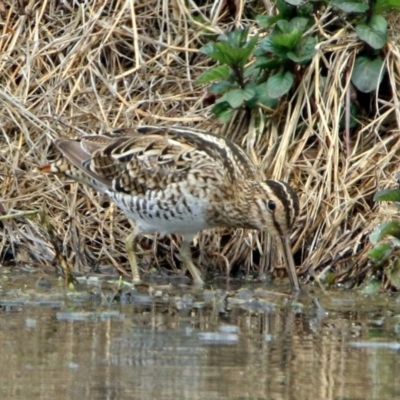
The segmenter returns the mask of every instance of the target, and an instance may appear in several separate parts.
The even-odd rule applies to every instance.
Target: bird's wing
[[[72,163],[90,177],[113,190],[136,195],[141,195],[148,191],[162,190],[172,183],[183,183],[188,180],[189,175],[196,177],[196,185],[207,185],[210,178],[217,185],[223,182],[228,185],[238,179],[256,179],[257,171],[254,165],[241,148],[228,140],[214,134],[191,129],[174,127],[170,128],[150,127],[139,127],[135,130],[127,129],[118,131],[124,136],[110,136],[98,135],[84,136],[75,140],[58,139],[55,144],[67,158]]]
[[[105,136],[99,135],[88,135],[75,139],[56,139],[55,144],[61,152],[66,158],[68,162],[64,159],[58,159],[53,163],[41,169],[47,172],[60,172],[64,173],[68,176],[75,177],[79,177],[79,172],[75,173],[77,169],[96,181],[108,187],[113,183],[105,176],[100,175],[96,173],[89,168],[87,168],[87,164],[90,163],[91,155],[97,151],[99,151],[114,142],[113,140]]]
[[[164,127],[144,126],[135,129],[140,133],[145,134],[151,134],[166,135],[177,138],[176,140],[189,143],[198,151],[205,151],[210,157],[223,163],[224,172],[231,180],[240,179],[257,179],[259,172],[254,164],[250,159],[243,149],[233,142],[222,136],[213,133],[185,127]]]

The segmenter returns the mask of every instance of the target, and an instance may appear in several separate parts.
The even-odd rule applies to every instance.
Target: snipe
[[[264,181],[251,160],[239,146],[221,136],[199,130],[177,127],[156,127],[147,126],[134,129],[121,129],[109,135],[88,135],[73,139],[56,139],[55,144],[64,156],[41,168],[42,172],[60,173],[105,193],[124,211],[127,217],[135,221],[135,228],[126,240],[126,247],[134,282],[140,281],[135,251],[138,235],[145,233],[181,234],[183,238],[180,253],[181,259],[191,274],[195,283],[203,284],[202,276],[192,261],[190,246],[195,234],[201,230],[218,227],[226,227],[265,230],[281,239],[288,273],[293,290],[299,290],[299,283],[294,264],[290,243],[290,234],[299,210],[298,197],[289,185],[281,181],[269,180]]]

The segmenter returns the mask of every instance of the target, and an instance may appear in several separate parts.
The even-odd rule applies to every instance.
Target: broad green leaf
[[[393,237],[400,238],[400,223],[397,221],[393,220],[388,222],[383,227],[381,223],[380,227],[381,225],[381,230],[379,240],[383,238],[388,235],[395,236]]]
[[[220,65],[203,72],[197,79],[197,83],[202,84],[217,80],[224,79],[228,78],[230,73],[230,68],[226,65]]]
[[[283,59],[286,59],[287,57],[286,55],[288,51],[288,49],[282,46],[277,45],[272,42],[272,40],[273,36],[268,36],[260,41],[259,44],[260,48],[266,53],[271,53]]]
[[[400,11],[400,1],[398,0],[377,0],[373,2],[373,13],[376,14],[382,14],[391,10],[394,9],[397,11]]]
[[[276,25],[280,30],[283,33],[291,33],[293,29],[292,28],[289,21],[283,19],[278,21],[277,21]]]
[[[303,33],[304,33],[307,28],[308,25],[310,25],[310,20],[306,18],[300,17],[294,17],[290,22],[291,31],[296,29]]]
[[[393,263],[391,268],[388,274],[389,275],[391,284],[397,288],[395,289],[400,289],[400,260],[397,258],[396,258]]]
[[[280,72],[268,78],[266,86],[266,91],[268,96],[273,99],[277,99],[281,97],[288,92],[291,88],[293,84],[294,80],[293,74],[290,72]]]
[[[356,32],[359,38],[369,44],[372,48],[376,49],[380,49],[386,44],[387,38],[387,21],[383,16],[379,15],[374,15],[368,23],[369,24],[358,24],[356,27]]]
[[[242,89],[237,89],[231,90],[224,94],[221,98],[217,100],[217,103],[223,102],[227,102],[233,109],[240,107],[243,103],[244,101],[252,99],[255,95],[256,94],[254,89],[252,88],[246,88]]]
[[[383,78],[385,71],[386,71],[383,62],[383,60],[379,59],[370,60],[369,58],[365,57],[358,57],[355,62],[354,68],[352,74],[351,80],[358,90],[365,93],[368,93],[376,90]]]
[[[215,60],[228,65],[232,63],[232,60],[230,56],[230,52],[231,48],[229,44],[224,42],[210,42],[200,48],[200,52],[206,55]]]
[[[273,53],[275,52],[275,48],[273,42],[272,44],[271,37],[269,36],[264,38],[259,42],[259,44],[260,48],[265,52],[269,53]]]
[[[236,64],[242,60],[243,56],[249,51],[241,48],[236,48],[232,47],[229,43],[224,41],[209,43],[199,50],[204,54],[208,55],[211,58],[224,64],[231,65]]]
[[[375,195],[373,199],[375,201],[383,201],[396,202],[394,201],[400,202],[400,189],[385,189],[378,191]]]
[[[277,99],[274,99],[268,96],[267,89],[267,82],[265,82],[258,85],[254,88],[255,92],[255,96],[247,102],[248,107],[254,110],[257,106],[258,108],[258,103],[260,103],[270,108],[274,108],[277,105],[278,101]]]
[[[228,90],[233,88],[233,84],[231,82],[227,81],[221,81],[212,84],[209,86],[208,91],[215,94],[222,94],[226,92]]]
[[[315,6],[313,1],[306,1],[308,2],[303,2],[302,6],[297,8],[296,9],[296,16],[300,17],[304,17],[308,19],[310,21],[310,25],[313,25],[314,23],[312,16],[315,12]]]
[[[248,28],[244,29],[238,29],[231,32],[220,35],[218,39],[221,41],[227,42],[232,48],[240,48],[242,47],[246,44],[249,30]]]
[[[331,4],[345,12],[350,13],[361,13],[365,12],[369,9],[368,5],[360,1],[352,0],[354,1],[338,0],[333,0],[335,1],[331,1]]]
[[[275,58],[272,57],[260,56],[261,57],[257,57],[255,64],[256,67],[262,69],[274,69],[281,65],[281,62]]]
[[[216,61],[218,61],[224,64],[231,65],[233,64],[233,61],[228,52],[223,52],[218,51],[210,53],[207,55],[212,59]]]
[[[256,20],[256,21],[260,27],[264,28],[268,28],[275,23],[281,19],[282,19],[282,16],[280,14],[276,16],[262,15],[257,15]]]
[[[392,220],[393,221],[384,222],[376,226],[369,236],[369,239],[372,244],[376,244],[382,239],[386,236],[389,235],[393,236],[397,238],[400,238],[400,224],[398,221]]]
[[[199,51],[204,54],[206,55],[210,55],[208,54],[215,52],[215,44],[214,42],[210,42],[201,47]]]
[[[289,50],[293,50],[300,41],[302,36],[302,33],[298,30],[296,29],[289,33],[285,33],[275,34],[271,37],[271,42],[275,45],[281,46],[286,48]]]
[[[217,103],[213,106],[212,111],[217,117],[221,122],[226,123],[230,120],[234,112],[234,109],[226,102],[219,102],[221,103]]]
[[[262,104],[267,107],[271,108],[275,108],[278,102],[278,100],[276,99],[272,99],[272,98],[268,96],[267,91],[262,91],[264,92],[258,91],[257,92],[257,96],[256,98],[257,102]]]
[[[393,247],[388,243],[380,243],[376,245],[373,248],[368,251],[367,256],[374,264],[380,264],[388,259],[389,257],[393,252]]]
[[[231,65],[238,63],[240,60],[241,56],[240,52],[241,48],[233,48],[229,43],[220,41],[222,42],[216,42],[214,46],[216,51],[213,53],[209,53],[209,57],[226,64]],[[215,54],[217,57],[219,58],[215,58]]]
[[[276,0],[276,6],[279,12],[279,16],[280,15],[283,17],[281,18],[289,19],[292,13],[295,8],[287,3],[285,0]]]
[[[255,35],[245,44],[241,50],[242,50],[242,59],[241,66],[243,67],[247,62],[252,54],[255,47],[258,41],[258,35]]]
[[[305,63],[311,60],[317,52],[316,48],[317,42],[317,38],[309,36],[303,40],[303,42],[298,45],[295,52],[288,52],[287,57],[293,61],[301,64]]]
[[[244,68],[243,75],[245,79],[251,78],[250,79],[251,81],[255,81],[260,74],[260,69],[256,64],[255,62],[252,63]]]
[[[257,41],[257,35],[250,40],[247,47],[232,47],[229,43],[225,42],[220,42],[214,43],[214,51],[206,54],[211,58],[220,62],[231,66],[235,65],[239,65],[243,66],[247,61],[252,52]]]

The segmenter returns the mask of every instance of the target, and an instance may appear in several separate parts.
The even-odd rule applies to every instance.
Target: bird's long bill
[[[298,291],[300,290],[300,286],[294,262],[293,255],[291,247],[290,238],[289,236],[284,236],[286,237],[281,237],[282,244],[284,257],[285,258],[286,266],[291,285],[292,289],[292,291]]]

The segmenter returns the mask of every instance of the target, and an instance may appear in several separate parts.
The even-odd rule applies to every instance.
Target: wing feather
[[[157,127],[147,126],[134,129],[120,129],[105,135],[87,135],[74,140],[59,139],[55,142],[57,146],[69,161],[90,177],[113,190],[140,196],[149,191],[163,190],[170,184],[187,182],[189,174],[195,175],[200,174],[206,186],[208,178],[219,182],[220,185],[229,185],[239,179],[257,179],[258,171],[244,151],[238,146],[227,139],[215,134],[192,129],[176,127]]]

